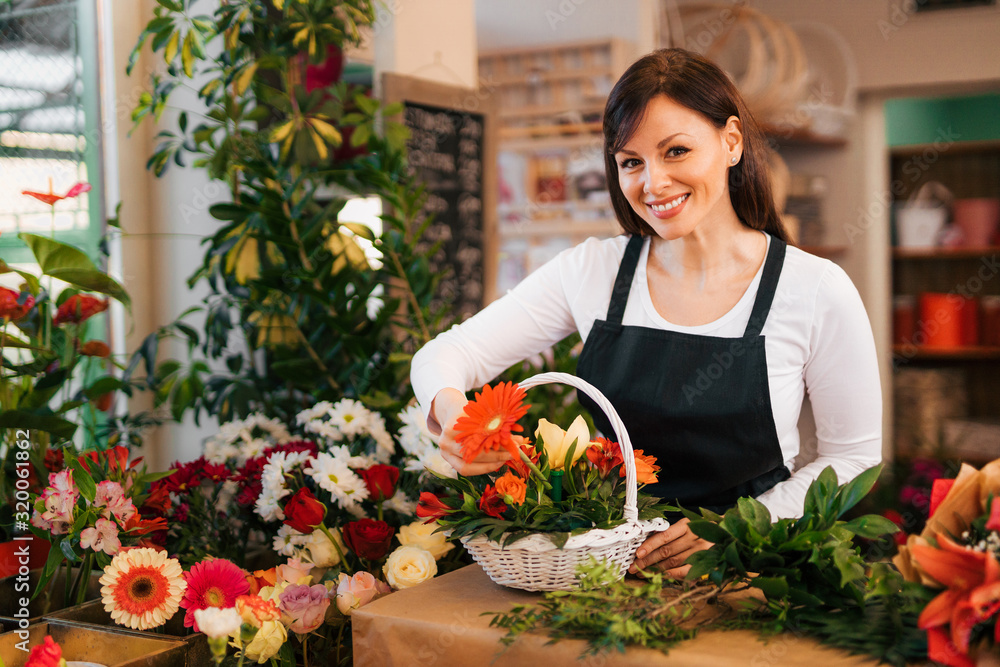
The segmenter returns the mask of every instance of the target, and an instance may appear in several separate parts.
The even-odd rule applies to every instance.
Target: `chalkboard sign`
[[[487,288],[495,283],[494,219],[493,178],[495,159],[490,132],[492,123],[488,111],[483,109],[476,92],[387,74],[384,79],[384,97],[388,102],[401,101],[405,107],[401,118],[412,132],[408,142],[410,167],[429,193],[422,214],[433,216],[433,222],[423,236],[417,250],[428,253],[437,244],[436,252],[429,256],[434,272],[442,277],[438,293],[440,301],[445,301],[464,318],[477,312],[494,296]]]

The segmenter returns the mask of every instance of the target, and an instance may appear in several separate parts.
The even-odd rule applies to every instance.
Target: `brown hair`
[[[742,122],[743,150],[740,162],[728,170],[730,198],[739,218],[747,227],[763,230],[782,240],[789,240],[774,203],[767,165],[767,154],[770,149],[763,134],[734,85],[720,68],[701,55],[679,48],[656,50],[633,63],[617,82],[610,94],[605,109],[603,122],[606,174],[613,207],[617,218],[628,234],[655,235],[654,230],[635,213],[621,189],[618,178],[618,166],[614,156],[633,136],[643,119],[648,103],[657,95],[665,95],[674,101],[703,115],[716,127],[722,129],[733,115]]]

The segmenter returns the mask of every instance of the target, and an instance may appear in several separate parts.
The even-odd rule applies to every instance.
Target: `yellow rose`
[[[285,626],[279,621],[265,621],[255,635],[253,639],[243,651],[247,659],[256,661],[259,665],[264,663],[277,654],[283,644],[287,639],[287,632]]]
[[[545,419],[540,419],[535,433],[536,439],[541,438],[545,451],[548,455],[550,468],[554,470],[563,469],[566,456],[571,446],[576,442],[576,446],[571,463],[575,463],[585,452],[589,445],[591,439],[588,427],[582,416],[577,416],[567,431]]]
[[[336,546],[322,530],[316,530],[311,533],[305,545],[309,561],[318,568],[327,568],[337,566],[340,562],[340,554],[345,551],[342,539],[338,531],[334,529],[330,532],[337,541]]]
[[[400,527],[397,537],[401,545],[418,547],[431,553],[435,559],[439,559],[445,554],[455,547],[449,542],[443,532],[435,532],[437,524],[426,524],[422,519],[407,525]]]
[[[435,576],[437,572],[436,560],[433,555],[425,549],[414,546],[401,546],[391,553],[383,567],[383,571],[389,584],[397,590],[415,586]]]

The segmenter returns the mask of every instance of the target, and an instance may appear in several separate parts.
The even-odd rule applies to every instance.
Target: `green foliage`
[[[231,197],[208,211],[220,224],[205,244],[203,263],[188,283],[206,282],[211,291],[201,305],[145,339],[130,368],[154,390],[156,406],[167,406],[176,420],[191,409],[196,419],[204,411],[225,421],[257,411],[286,419],[317,400],[363,398],[368,405],[389,409],[401,407],[409,397],[409,358],[425,342],[452,323],[447,305],[432,306],[441,276],[431,270],[428,252],[415,250],[430,221],[420,214],[425,195],[408,171],[405,152],[406,128],[385,118],[399,109],[385,109],[364,89],[341,82],[308,92],[303,85],[306,62],[318,62],[360,40],[359,31],[375,22],[374,3],[363,0],[232,1],[223,4],[211,15],[190,15],[186,0],[158,6],[133,52],[133,64],[146,44],[166,62],[166,74],[153,76],[133,115],[135,121],[160,116],[175,89],[195,78],[202,84],[198,94],[207,109],[196,123],[180,113],[176,127],[160,132],[161,142],[147,164],[157,174],[188,159],[227,186]],[[338,217],[349,198],[378,195],[384,204],[380,232]],[[190,362],[158,359],[161,340],[176,337],[186,345]],[[381,255],[375,262],[363,250],[368,243]]]

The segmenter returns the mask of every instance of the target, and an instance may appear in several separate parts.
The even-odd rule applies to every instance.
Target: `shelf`
[[[527,105],[520,108],[505,108],[500,110],[499,115],[501,119],[544,117],[550,118],[568,113],[577,113],[581,114],[595,113],[599,114],[603,113],[605,104],[602,102],[589,104],[569,103],[548,105],[542,106]]]
[[[893,345],[893,356],[900,359],[933,360],[983,360],[1000,359],[1000,347],[974,346],[949,348],[907,345]]]
[[[761,128],[766,136],[780,144],[822,147],[842,147],[847,145],[847,138],[825,135],[821,135],[804,128],[783,127],[762,123]]]
[[[555,150],[593,149],[602,153],[604,142],[603,135],[599,133],[570,134],[563,136],[545,136],[534,138],[519,136],[515,138],[506,138],[510,129],[529,130],[535,128],[507,128],[501,132],[502,141],[501,150],[511,152],[521,152],[538,153]],[[588,127],[594,124],[583,124]]]
[[[911,248],[893,247],[892,252],[894,259],[960,259],[975,258],[1000,253],[1000,246],[990,246],[988,247],[968,247],[946,248],[939,247],[921,248]]]
[[[594,133],[602,133],[602,122],[590,122],[588,123],[550,123],[519,127],[505,127],[500,129],[500,138],[506,149],[508,140],[537,137],[549,139],[554,137],[561,138],[571,138],[579,140],[585,139],[591,142]]]
[[[590,81],[596,78],[606,77],[610,79],[616,78],[609,67],[585,68],[566,70],[547,70],[540,67],[531,67],[523,72],[514,74],[489,75],[487,82],[500,86],[530,86],[540,82],[557,81],[563,81],[579,79]]]

